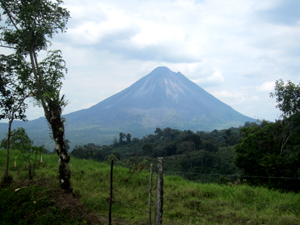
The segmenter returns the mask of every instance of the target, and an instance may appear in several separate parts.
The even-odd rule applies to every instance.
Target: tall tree
[[[296,142],[295,138],[299,137],[300,131],[300,84],[298,85],[294,84],[291,80],[286,83],[281,79],[276,81],[275,86],[275,92],[270,94],[271,97],[276,98],[277,106],[282,112],[282,119],[283,117],[282,126],[285,128],[282,133],[281,154],[285,153],[285,148],[292,137]]]
[[[283,113],[282,116],[287,116],[287,117],[292,115],[299,114],[300,112],[300,83],[299,85],[295,85],[292,81],[287,81],[286,85],[282,79],[276,81],[275,86],[275,91],[274,93],[270,93],[270,96],[276,98],[276,102],[278,103],[276,107],[280,109]]]
[[[21,81],[28,79],[30,74],[30,70],[27,64],[21,56],[13,54],[6,56],[1,54],[0,57],[0,109],[1,107],[0,119],[8,119],[8,131],[6,141],[6,148],[7,152],[6,157],[6,163],[4,175],[2,180],[3,184],[10,182],[10,178],[8,173],[9,163],[10,140],[11,136],[11,129],[12,123],[14,119],[19,119],[25,121],[26,119],[25,111],[27,106],[24,100],[29,96],[29,92],[27,86]]]
[[[64,119],[61,117],[62,109],[66,106],[67,102],[64,97],[60,95],[60,90],[62,86],[62,80],[66,71],[65,64],[59,51],[50,52],[47,58],[40,63],[38,59],[38,52],[42,51],[47,49],[50,43],[49,39],[51,39],[55,33],[66,31],[66,24],[70,16],[68,10],[59,6],[64,2],[60,0],[0,0],[0,5],[6,17],[6,27],[1,28],[2,40],[5,44],[5,46],[12,47],[16,53],[25,57],[29,56],[32,72],[31,84],[29,86],[34,94],[35,100],[42,106],[46,118],[52,130],[52,137],[55,142],[56,150],[59,160],[59,177],[61,188],[68,192],[72,192],[70,180],[71,173],[68,165],[70,158],[67,152],[64,139],[65,130],[64,127]]]
[[[126,138],[127,143],[130,143],[131,141],[131,134],[129,133],[127,133]]]
[[[275,188],[285,190],[292,190],[298,192],[300,191],[299,187],[300,183],[299,179],[300,175],[300,127],[300,86],[289,81],[285,84],[282,80],[278,80],[275,86],[275,93],[270,93],[271,97],[275,97],[278,104],[277,106],[282,112],[282,120],[278,120],[273,123],[269,123],[263,120],[259,125],[253,124],[249,126],[245,127],[240,130],[242,136],[239,143],[235,148],[237,155],[235,159],[235,164],[244,170],[244,176],[250,176],[248,180],[250,183],[263,185],[271,188]],[[289,179],[281,179],[286,176]]]
[[[119,134],[119,143],[122,144],[124,139],[126,138],[126,134],[121,132]]]

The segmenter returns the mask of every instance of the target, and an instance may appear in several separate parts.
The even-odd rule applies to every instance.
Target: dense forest
[[[156,128],[154,134],[150,134],[140,139],[131,137],[131,134],[119,133],[119,137],[115,139],[111,145],[98,145],[91,143],[81,146],[77,146],[72,150],[71,154],[78,158],[92,159],[98,161],[104,161],[112,154],[117,158],[122,165],[130,166],[142,164],[148,165],[152,163],[155,165],[157,157],[164,157],[164,167],[165,173],[176,173],[183,176],[188,179],[206,182],[219,180],[219,174],[241,174],[240,169],[234,165],[235,152],[233,146],[237,144],[240,137],[240,128],[232,128],[221,130],[215,130],[211,132],[206,132],[202,131],[194,132],[190,130],[181,131],[177,129],[172,129],[168,127],[164,129]],[[255,123],[251,123],[248,122],[242,127],[259,126]]]

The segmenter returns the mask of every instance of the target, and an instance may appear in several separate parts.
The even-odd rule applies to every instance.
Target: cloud
[[[222,74],[219,70],[215,70],[213,73],[209,74],[205,73],[207,72],[202,73],[200,77],[196,79],[193,79],[191,80],[200,86],[206,86],[204,87],[218,85],[224,82],[224,78]]]
[[[265,82],[259,86],[256,87],[257,90],[263,92],[270,92],[274,91],[275,83],[274,81],[270,82]]]
[[[243,103],[247,100],[240,92],[234,91],[230,92],[225,90],[226,91],[217,92],[213,93],[213,95],[222,101],[227,102],[231,102],[230,106],[231,105],[237,105]],[[234,103],[234,104],[232,103],[233,101]]]

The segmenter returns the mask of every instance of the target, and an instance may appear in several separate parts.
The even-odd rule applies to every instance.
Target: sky
[[[265,119],[271,121],[280,118],[280,112],[276,107],[276,100],[270,97],[270,93],[274,91],[275,81],[281,79],[299,84],[300,76],[300,1],[296,0],[161,0],[97,0],[65,0],[63,6],[70,10],[71,17],[67,25],[68,29],[66,33],[55,35],[52,40],[52,49],[61,49],[68,68],[62,90],[69,102],[63,113],[65,114],[90,107],[123,90],[159,66],[166,66],[174,72],[180,72],[205,90],[244,115],[260,120]],[[35,119],[43,116],[43,110],[30,104],[26,114],[29,120]]]

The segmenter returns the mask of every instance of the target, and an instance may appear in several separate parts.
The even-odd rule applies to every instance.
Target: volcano
[[[107,127],[118,127],[134,132],[134,129],[141,129],[161,127],[175,127],[179,129],[185,130],[189,129],[194,130],[209,130],[225,128],[229,126],[236,126],[241,125],[248,121],[254,121],[254,119],[243,115],[219,100],[191,81],[179,72],[175,73],[166,67],[157,67],[153,71],[122,91],[87,109],[72,113],[65,116],[71,127],[81,127],[92,124]]]
[[[122,91],[112,96],[89,108],[64,115],[66,119],[66,138],[75,144],[83,144],[91,142],[96,143],[111,143],[114,137],[121,132],[131,133],[133,137],[141,137],[155,131],[156,127],[164,128],[168,127],[182,130],[205,131],[211,131],[215,129],[223,129],[242,125],[246,122],[255,120],[236,111],[228,105],[219,100],[191,81],[179,72],[175,73],[166,67],[157,67],[153,71]],[[36,120],[24,122],[13,122],[14,127],[21,126],[25,128],[28,134],[39,136],[41,140],[46,140],[40,135],[50,132],[44,117]]]

